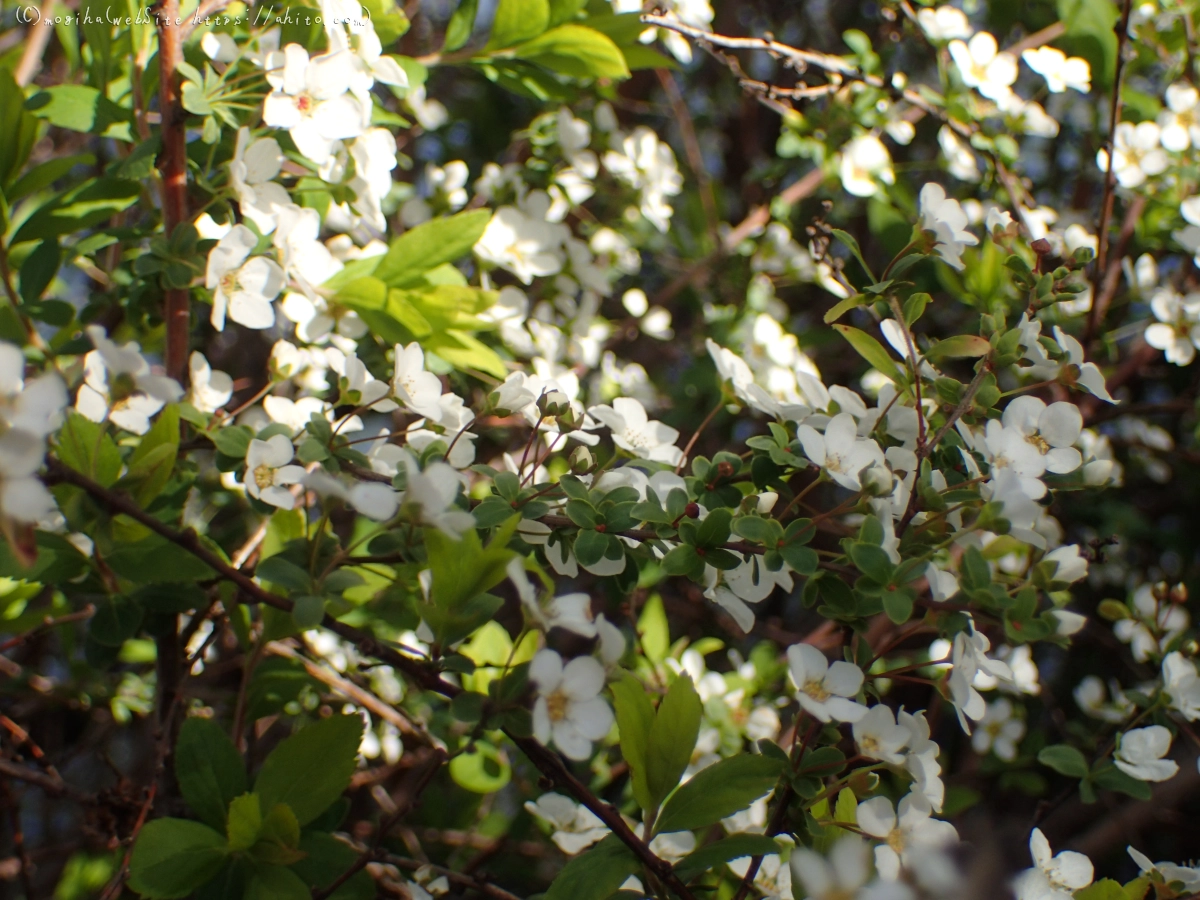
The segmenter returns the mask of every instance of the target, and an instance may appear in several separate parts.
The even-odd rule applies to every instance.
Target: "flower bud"
[[[861,476],[861,481],[864,491],[872,496],[880,497],[889,494],[892,489],[892,474],[886,467],[876,464],[867,469]]]
[[[734,465],[727,461],[723,461],[717,465],[717,473],[719,477],[726,478],[732,477],[735,473]]]
[[[1169,598],[1173,604],[1185,604],[1188,600],[1188,589],[1185,583],[1181,582],[1173,586],[1170,590]]]
[[[778,493],[770,491],[764,491],[759,495],[755,510],[761,515],[768,515],[774,507],[778,499]]]
[[[552,390],[544,393],[537,399],[537,406],[539,411],[543,416],[548,418],[564,416],[570,409],[570,401],[562,391]]]
[[[569,461],[570,468],[573,474],[580,475],[590,472],[594,465],[594,459],[589,449],[585,446],[578,446],[571,455]]]

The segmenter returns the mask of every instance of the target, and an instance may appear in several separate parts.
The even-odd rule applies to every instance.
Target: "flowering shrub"
[[[1195,820],[1200,687],[1187,584],[1196,577],[1194,361],[1200,342],[1197,50],[1190,4],[1099,0],[917,7],[905,1],[792,10],[748,1],[502,0],[492,5],[291,0],[279,7],[168,0],[137,16],[86,1],[17,9],[0,67],[0,421],[0,588],[5,676],[0,759],[9,857],[0,868],[28,896],[322,898],[485,896],[720,898],[1158,900],[1200,894],[1196,836],[1155,822]]]

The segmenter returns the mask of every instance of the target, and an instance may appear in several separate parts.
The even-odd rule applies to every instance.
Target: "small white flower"
[[[480,259],[510,271],[525,284],[530,284],[535,277],[554,275],[562,270],[565,260],[562,245],[570,233],[566,226],[546,221],[544,215],[536,216],[512,206],[503,206],[495,212],[473,250]]]
[[[952,598],[959,591],[959,581],[952,572],[942,570],[931,561],[926,568],[926,578],[929,586],[932,599],[938,602],[944,602]]]
[[[399,463],[405,466],[407,477],[407,485],[402,502],[404,507],[416,509],[422,524],[435,527],[454,540],[460,540],[463,533],[475,525],[475,519],[470,513],[456,506],[455,501],[463,484],[460,474],[446,462],[433,462],[421,471],[415,458],[406,450],[402,450]]]
[[[1191,293],[1185,296],[1179,294],[1170,287],[1165,287],[1152,294],[1150,307],[1158,321],[1147,326],[1143,336],[1150,346],[1164,351],[1167,361],[1181,366],[1190,365],[1195,358],[1197,349],[1200,345],[1200,293]]]
[[[10,429],[0,436],[0,512],[5,518],[24,523],[36,523],[53,514],[57,508],[54,498],[35,474],[41,468],[46,450],[45,439],[31,432],[19,429]]]
[[[264,101],[263,122],[270,127],[287,129],[300,152],[319,166],[329,162],[339,141],[355,137],[364,131],[363,110],[360,100],[349,92],[356,70],[353,54],[343,47],[310,59],[307,51],[298,44],[292,43],[284,47],[282,71],[268,71],[267,78],[274,90]]]
[[[1055,549],[1043,557],[1043,561],[1050,561],[1056,563],[1056,569],[1052,577],[1053,581],[1060,582],[1073,583],[1087,576],[1088,568],[1088,560],[1080,554],[1079,545],[1067,545]]]
[[[865,833],[882,840],[884,844],[875,848],[875,864],[880,877],[888,881],[899,881],[902,868],[908,864],[910,855],[914,850],[946,847],[959,841],[957,832],[951,823],[931,818],[932,810],[926,799],[918,793],[911,793],[903,797],[895,810],[887,797],[875,797],[858,804],[856,817],[859,828]]]
[[[1162,726],[1156,725],[1124,732],[1113,760],[1116,767],[1129,776],[1140,781],[1159,782],[1171,779],[1179,770],[1178,764],[1172,760],[1163,758],[1169,752],[1172,741],[1171,731]]]
[[[1068,57],[1061,51],[1049,46],[1043,46],[1038,48],[1025,50],[1021,57],[1031,69],[1040,74],[1046,79],[1048,89],[1053,93],[1061,93],[1070,88],[1085,94],[1089,93],[1091,89],[1090,80],[1091,76],[1089,63],[1084,59],[1077,57]]]
[[[960,10],[951,6],[940,6],[935,9],[931,8],[920,9],[917,14],[918,23],[931,41],[948,41],[958,39],[966,40],[972,36],[972,30],[966,15]]]
[[[1082,464],[1082,456],[1073,445],[1079,439],[1083,424],[1082,415],[1076,405],[1062,401],[1047,405],[1040,399],[1026,395],[1015,399],[1006,407],[1001,420],[1005,429],[1013,429],[1045,459],[1045,470],[1062,475],[1074,471]]]
[[[584,806],[558,793],[545,793],[535,801],[526,801],[524,807],[528,812],[555,828],[551,839],[566,855],[575,855],[605,837],[610,831],[597,816]]]
[[[867,715],[867,707],[851,699],[856,696],[864,680],[863,672],[858,666],[840,659],[831,664],[820,650],[810,644],[794,644],[787,649],[790,676],[798,691],[797,698],[804,710],[821,722],[837,721],[854,723]]]
[[[238,199],[239,210],[243,216],[253,222],[261,234],[268,235],[275,229],[278,211],[292,203],[291,199],[285,188],[272,180],[279,174],[284,157],[278,143],[272,138],[260,138],[251,143],[249,128],[243,127],[238,130],[234,156],[230,163],[230,180]]]
[[[615,444],[640,458],[676,465],[683,460],[682,451],[674,445],[679,436],[678,431],[658,421],[649,420],[644,406],[635,398],[619,397],[613,400],[611,405],[599,405],[588,410],[589,414],[611,430]]]
[[[869,709],[864,716],[852,725],[853,735],[861,755],[867,758],[879,760],[896,765],[903,764],[905,757],[903,750],[909,742],[910,734],[907,728],[897,724],[892,710],[886,704],[877,704]]]
[[[1072,900],[1075,891],[1083,889],[1091,884],[1094,876],[1094,867],[1086,855],[1077,852],[1063,851],[1054,857],[1048,841],[1040,829],[1034,828],[1030,838],[1030,849],[1034,867],[1025,871],[1018,876],[1013,885],[1018,900]]]
[[[189,357],[190,388],[188,398],[192,405],[202,413],[214,413],[230,400],[233,390],[233,380],[227,373],[217,370],[213,370],[204,355],[198,351],[193,351]]]
[[[0,340],[0,420],[10,429],[22,430],[40,437],[45,437],[58,430],[63,423],[63,412],[68,402],[65,384],[57,373],[51,372],[26,381],[25,376],[25,358],[20,347]]]
[[[1018,70],[1016,58],[1007,52],[998,52],[998,46],[994,36],[988,32],[978,32],[966,43],[960,40],[952,41],[948,48],[965,85],[976,88],[982,95],[996,101],[1001,101],[1011,93],[1011,86],[1017,78]]]
[[[929,182],[922,188],[919,199],[922,229],[935,233],[936,241],[935,250],[948,265],[962,272],[964,266],[961,255],[965,247],[978,245],[978,238],[966,229],[968,222],[966,214],[957,200],[947,197],[941,185]]]
[[[291,510],[296,500],[287,486],[299,483],[305,476],[304,467],[290,464],[294,456],[294,448],[291,441],[283,435],[277,433],[265,441],[256,439],[251,441],[246,455],[246,488],[250,496],[282,509]]]
[[[986,712],[986,703],[974,685],[976,674],[980,672],[1005,681],[1012,681],[1012,670],[1006,663],[989,658],[985,652],[991,648],[987,637],[971,628],[955,635],[952,652],[952,667],[949,679],[950,694],[961,725],[966,734],[971,732],[968,720],[981,720]]]
[[[985,713],[972,736],[972,745],[977,753],[985,754],[991,749],[998,758],[1007,762],[1013,761],[1017,754],[1017,744],[1024,735],[1026,728],[1023,720],[1015,717],[1013,704],[1009,699],[1002,697],[989,704]]]
[[[878,193],[882,184],[890,185],[894,183],[894,174],[890,155],[883,143],[875,136],[868,134],[855,138],[845,145],[842,150],[839,172],[844,189],[855,196],[870,197]]]
[[[1173,651],[1164,658],[1162,666],[1162,674],[1165,692],[1170,699],[1170,707],[1180,712],[1187,721],[1195,721],[1200,718],[1200,680],[1195,663],[1185,657],[1178,651]]]
[[[1138,866],[1143,875],[1156,872],[1161,875],[1164,883],[1169,885],[1173,882],[1180,882],[1183,886],[1183,895],[1200,892],[1200,868],[1180,866],[1170,862],[1153,863],[1149,858],[1129,845],[1126,850]]]
[[[881,882],[868,883],[870,876],[869,847],[858,835],[849,835],[838,840],[830,850],[827,858],[806,847],[798,847],[792,852],[790,860],[793,882],[800,882],[809,900],[915,900],[915,893],[906,884]]]
[[[952,176],[962,181],[973,182],[978,182],[981,177],[979,166],[974,154],[968,145],[962,141],[948,125],[943,125],[938,131],[938,140],[942,155],[946,158],[949,172]]]
[[[239,224],[234,226],[209,253],[206,275],[206,287],[213,291],[212,324],[218,331],[224,330],[226,315],[237,323],[253,329],[266,329],[276,324],[272,302],[285,285],[284,273],[274,260],[263,256],[248,257],[256,246],[258,238],[248,227]]]
[[[870,439],[865,440],[858,438],[858,425],[850,413],[842,412],[830,419],[823,435],[807,424],[801,424],[797,430],[797,435],[804,449],[805,454],[813,463],[827,472],[832,479],[845,488],[855,491],[862,490],[861,477],[863,470],[874,464],[884,465],[883,454],[876,442]]]
[[[1120,620],[1113,625],[1113,633],[1119,640],[1131,644],[1131,652],[1137,662],[1143,662],[1166,648],[1168,644],[1188,627],[1190,618],[1184,606],[1167,601],[1159,602],[1150,584],[1143,584],[1134,591],[1131,607],[1135,617]]]
[[[1080,342],[1062,330],[1060,326],[1055,325],[1054,330],[1056,341],[1067,357],[1068,364],[1075,366],[1079,369],[1077,384],[1095,396],[1111,403],[1116,403],[1107,389],[1104,375],[1095,363],[1085,361],[1085,354]]]
[[[604,686],[605,674],[602,665],[592,657],[577,657],[564,666],[562,658],[556,651],[545,649],[537,653],[530,664],[529,678],[536,685],[538,693],[533,712],[534,735],[544,744],[554,743],[569,759],[586,760],[591,755],[593,742],[603,739],[612,727],[614,717],[606,701],[599,695]]]
[[[144,434],[149,430],[151,417],[167,403],[179,401],[184,391],[174,379],[152,373],[136,342],[130,342],[119,346],[107,338],[102,327],[93,325],[85,329],[95,348],[84,357],[85,382],[79,389],[76,400],[76,410],[93,422],[102,422],[107,418],[120,427],[135,434]]]
[[[1170,160],[1160,146],[1161,130],[1155,122],[1147,121],[1138,123],[1122,122],[1116,127],[1112,165],[1117,181],[1124,188],[1134,188],[1140,186],[1150,177],[1160,174],[1166,170]],[[1102,149],[1097,154],[1097,164],[1101,171],[1107,172],[1109,164],[1108,150]]]
[[[605,168],[617,178],[639,191],[639,209],[643,216],[661,232],[666,232],[674,211],[665,198],[681,193],[683,180],[677,166],[675,156],[669,145],[659,139],[652,129],[639,125],[615,147],[606,153],[603,159]]]
[[[1183,152],[1190,146],[1200,148],[1200,91],[1190,85],[1181,83],[1171,85],[1166,89],[1165,96],[1167,108],[1160,113],[1157,121],[1161,128],[1161,142],[1164,148],[1173,152]]]
[[[406,346],[397,344],[394,349],[394,372],[392,385],[395,397],[402,406],[423,416],[436,419],[440,416],[441,381],[436,375],[424,369],[424,353],[419,343],[413,342]]]
[[[292,203],[278,212],[278,223],[273,238],[273,243],[277,250],[284,270],[288,278],[314,302],[317,298],[316,288],[343,268],[343,264],[335,258],[327,246],[318,239],[321,226],[320,214],[314,209],[300,207]]]
[[[904,763],[905,767],[914,780],[909,790],[922,794],[934,811],[941,812],[944,801],[945,788],[940,776],[942,771],[938,758],[940,751],[938,744],[930,738],[931,732],[923,710],[911,714],[901,710],[897,716],[897,723],[908,731],[908,749]]]

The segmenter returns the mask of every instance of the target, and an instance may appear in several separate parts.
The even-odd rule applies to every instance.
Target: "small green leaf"
[[[431,220],[407,231],[391,242],[388,252],[381,257],[372,274],[391,287],[408,287],[418,282],[422,275],[445,263],[452,263],[468,253],[483,233],[491,217],[490,210],[480,209]]]
[[[887,553],[879,546],[866,543],[860,541],[850,545],[849,552],[850,558],[858,569],[865,575],[880,584],[888,585],[895,569]]]
[[[227,840],[230,851],[235,852],[247,850],[255,844],[259,837],[263,822],[260,798],[256,793],[245,793],[232,800],[229,806],[226,827]]]
[[[698,737],[703,707],[689,674],[683,673],[676,678],[659,706],[651,729],[646,755],[647,782],[651,803],[649,808],[656,808],[678,783],[691,758]]]
[[[461,0],[451,17],[446,29],[445,37],[442,52],[451,52],[462,48],[470,38],[472,34],[477,14],[478,0]]]
[[[540,35],[548,28],[550,20],[550,11],[549,0],[500,0],[497,6],[490,37],[486,49],[491,50],[510,47]]]
[[[629,78],[630,72],[623,53],[609,37],[596,30],[578,24],[564,24],[550,30],[514,48],[512,52],[517,57],[543,66],[561,74],[582,79],[606,78],[613,79]]]
[[[349,784],[355,765],[364,722],[358,715],[335,715],[308,726],[281,742],[266,759],[255,783],[254,791],[260,795],[263,807],[270,808],[277,803],[285,803],[292,808],[301,827],[313,820],[339,797]]]
[[[1105,789],[1124,793],[1137,799],[1148,800],[1153,796],[1151,786],[1146,782],[1135,779],[1111,764],[1094,772],[1092,778],[1097,786]]]
[[[653,663],[659,663],[665,659],[670,646],[669,625],[661,596],[654,593],[646,602],[638,621],[638,630],[646,657]]]
[[[675,873],[685,883],[707,872],[728,861],[741,858],[779,853],[779,845],[769,836],[756,834],[734,834],[696,850],[679,861],[674,867]]]
[[[641,865],[638,859],[616,836],[610,834],[597,844],[569,861],[543,896],[544,900],[605,900],[613,894],[629,876],[640,870]]]
[[[989,342],[983,337],[972,335],[958,335],[937,342],[926,351],[925,356],[936,363],[948,359],[979,357],[987,355],[992,348]]]
[[[873,367],[897,384],[902,383],[903,377],[897,364],[890,355],[876,339],[864,332],[851,326],[841,325],[834,325],[835,330],[842,334],[856,351]]]
[[[232,799],[244,793],[246,788],[246,779],[243,761],[230,738],[220,726],[210,719],[191,717],[185,720],[180,730],[175,753],[175,771],[181,794],[188,805],[202,820],[216,829],[223,830],[226,824],[226,807]]]
[[[877,280],[868,264],[863,256],[861,249],[856,239],[848,233],[839,229],[832,229],[832,233],[835,238],[850,250],[852,254],[862,267],[865,273],[869,276],[871,283],[875,283]]]
[[[1078,749],[1065,744],[1055,744],[1043,748],[1038,754],[1037,758],[1040,763],[1066,776],[1076,778],[1085,778],[1088,774],[1088,766],[1086,758]]]
[[[224,864],[227,854],[225,837],[206,825],[194,821],[171,818],[160,818],[147,823],[139,835],[130,859],[129,887],[149,900],[168,900],[186,897],[217,874]]]
[[[97,599],[95,613],[89,622],[88,632],[91,639],[105,646],[119,647],[127,640],[135,636],[142,622],[144,610],[140,603],[128,597],[117,595]]]
[[[647,757],[651,733],[655,719],[655,711],[644,686],[636,677],[626,671],[621,680],[610,685],[614,700],[614,704],[620,739],[621,752],[630,770],[634,797],[643,810],[653,809],[656,805],[648,783]]]
[[[825,324],[833,324],[846,313],[867,303],[870,299],[861,294],[856,294],[841,300],[824,315],[824,320]]]
[[[262,865],[255,867],[242,900],[311,900],[312,894],[311,890],[297,874],[290,869],[279,865]]]
[[[491,794],[504,788],[511,779],[511,767],[504,753],[493,745],[484,741],[475,741],[472,750],[461,753],[453,758],[449,764],[450,775],[459,786],[478,794]]]
[[[771,791],[785,767],[784,763],[772,757],[748,754],[741,754],[720,761],[702,770],[677,790],[664,807],[656,826],[658,832],[662,833],[703,828],[748,807],[756,800]]]

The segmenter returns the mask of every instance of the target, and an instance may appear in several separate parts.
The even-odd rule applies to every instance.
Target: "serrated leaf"
[[[290,806],[301,826],[313,820],[339,797],[349,784],[355,765],[364,722],[358,715],[335,715],[305,727],[279,744],[266,759],[255,782],[254,791],[260,795],[263,807],[270,809],[278,802]]]
[[[186,897],[217,874],[227,858],[226,842],[223,835],[202,823],[174,818],[160,818],[147,823],[139,834],[130,859],[129,887],[149,900],[169,900]]]
[[[662,811],[656,826],[660,834],[706,827],[749,806],[772,789],[786,765],[773,757],[741,754],[720,761],[700,771],[674,793]]]
[[[226,823],[226,808],[231,800],[245,792],[246,779],[243,761],[231,739],[219,725],[208,719],[189,717],[181,726],[176,747],[174,764],[176,779],[185,802],[206,823],[218,830],[224,830]]]

